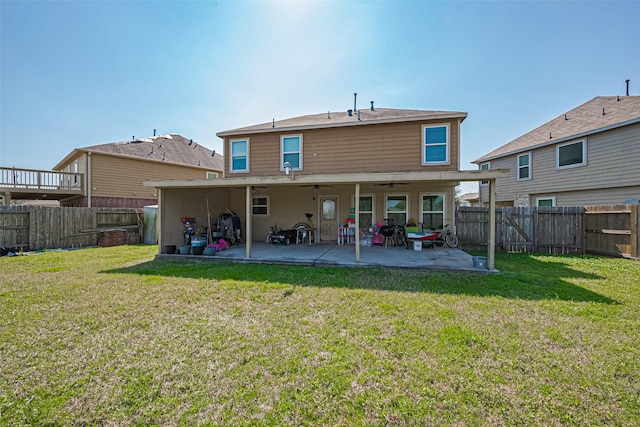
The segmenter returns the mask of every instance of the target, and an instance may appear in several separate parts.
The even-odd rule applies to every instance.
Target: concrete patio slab
[[[157,255],[161,258],[189,258],[222,262],[228,262],[325,266],[400,268],[439,271],[452,271],[482,273],[494,273],[498,271],[474,267],[473,257],[460,249],[444,247],[424,248],[420,251],[398,247],[373,246],[360,248],[360,262],[356,262],[355,245],[320,244],[278,245],[254,242],[252,245],[251,258],[246,258],[246,246],[235,246],[211,256],[197,255]]]

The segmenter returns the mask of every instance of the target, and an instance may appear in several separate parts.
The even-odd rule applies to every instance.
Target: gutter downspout
[[[92,173],[91,152],[87,152],[87,177],[86,181],[87,189],[86,193],[87,195],[87,207],[91,208],[92,206],[92,184],[91,179]]]

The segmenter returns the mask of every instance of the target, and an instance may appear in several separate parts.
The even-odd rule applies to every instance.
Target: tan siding
[[[574,205],[584,199],[586,204],[601,204],[600,199],[615,200],[607,203],[620,203],[619,198],[629,199],[633,197],[634,192],[631,188],[640,184],[640,125],[632,125],[587,137],[587,166],[556,170],[556,146],[545,147],[532,151],[532,179],[527,181],[516,181],[516,168],[517,154],[491,161],[491,169],[503,168],[510,169],[509,178],[496,180],[497,201],[515,200],[517,194],[530,194],[530,204],[535,204],[535,195],[557,196],[556,203],[560,206]],[[486,193],[481,190],[482,201],[487,201]],[[593,189],[593,197],[586,193]],[[579,193],[572,195],[567,194],[574,191]],[[625,190],[617,187],[631,187]],[[606,195],[609,191],[611,198]],[[599,189],[607,191],[594,191]]]
[[[307,174],[356,172],[421,171],[458,171],[459,155],[459,137],[458,120],[449,121],[383,124],[342,128],[313,129],[302,132],[269,133],[225,138],[225,153],[229,153],[229,140],[246,138],[250,140],[250,176],[264,176],[281,174],[280,167],[280,135],[303,134],[303,171],[295,172],[300,175]],[[422,124],[448,123],[450,127],[450,164],[439,166],[421,166],[422,146]],[[230,155],[226,155],[225,169],[227,176],[239,176],[248,174],[228,174]]]
[[[601,189],[552,194],[556,197],[556,206],[577,206],[600,205],[611,205],[624,204],[629,200],[635,199],[636,200],[640,199],[640,185],[637,186],[617,188]],[[532,205],[535,204],[536,197],[549,196],[546,194],[534,194],[532,197]]]
[[[143,183],[147,181],[177,179],[202,179],[206,177],[206,169],[197,169],[176,165],[144,161],[104,155],[93,153],[91,157],[91,166],[92,170],[91,185],[96,190],[92,190],[92,196],[101,197],[153,198],[156,191],[153,187],[144,187]]]

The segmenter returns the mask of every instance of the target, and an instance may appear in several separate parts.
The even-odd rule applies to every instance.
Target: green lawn
[[[154,260],[155,246],[125,246],[0,258],[0,425],[346,425],[533,425],[640,425],[640,262],[602,257],[497,254],[496,265],[502,274],[455,274],[367,269],[228,264],[181,260]]]

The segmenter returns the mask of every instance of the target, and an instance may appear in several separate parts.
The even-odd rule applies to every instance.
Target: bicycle
[[[457,236],[448,228],[450,224],[447,224],[442,227],[442,231],[438,237],[434,240],[434,244],[439,247],[443,246],[446,243],[448,247],[454,248],[458,246],[459,240]]]

